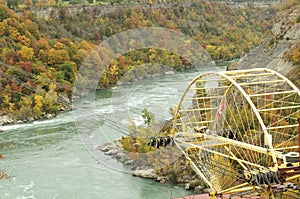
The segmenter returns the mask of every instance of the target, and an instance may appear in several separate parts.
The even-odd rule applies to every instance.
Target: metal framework
[[[175,113],[172,132],[176,146],[181,150],[195,171],[212,189],[212,195],[218,195],[250,193],[264,195],[268,198],[285,195],[285,198],[300,198],[297,182],[293,182],[300,178],[299,159],[299,135],[300,129],[298,121],[300,117],[300,90],[284,76],[273,70],[264,68],[256,69],[228,71],[202,74],[195,78],[189,85],[183,94]]]

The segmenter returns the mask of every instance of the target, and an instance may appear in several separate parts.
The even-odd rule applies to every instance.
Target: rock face
[[[51,18],[52,19],[62,18],[75,16],[79,15],[83,12],[93,13],[94,17],[98,17],[97,18],[101,17],[106,14],[116,12],[120,9],[129,8],[135,9],[136,8],[142,7],[142,9],[146,10],[150,8],[153,10],[164,8],[166,9],[174,6],[174,4],[163,4],[159,3],[161,4],[152,4],[151,6],[147,4],[142,5],[136,4],[121,5],[121,4],[112,5],[108,4],[100,5],[73,5],[57,7],[34,7],[30,8],[30,11],[38,16],[39,18],[43,18],[47,20]],[[193,4],[191,3],[185,3],[184,2],[183,7],[189,7]],[[17,15],[21,15],[22,11],[16,10]]]
[[[2,115],[4,116],[0,116],[0,126],[4,124],[10,124],[16,122],[14,120],[7,115]]]
[[[245,56],[235,65],[230,67],[229,70],[239,69],[262,68],[269,68],[279,72],[285,75],[289,73],[294,67],[290,62],[286,61],[285,56],[285,52],[292,48],[300,39],[300,23],[296,21],[300,13],[300,5],[296,5],[298,6],[294,6],[288,10],[283,11],[279,14],[270,34],[266,38],[262,44],[258,47],[252,50],[249,54]]]

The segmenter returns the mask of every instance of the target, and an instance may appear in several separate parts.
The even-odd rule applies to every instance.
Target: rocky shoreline
[[[51,119],[55,117],[57,115],[55,114],[47,114],[42,118],[36,119],[32,117],[29,117],[24,120],[21,120],[15,119],[12,117],[8,115],[4,115],[0,116],[0,126],[13,124],[30,123],[37,120],[42,119]]]
[[[12,113],[6,114],[0,111],[0,126],[7,125],[19,124],[26,123],[31,123],[35,121],[48,119],[52,119],[56,117],[59,114],[67,111],[72,110],[71,102],[66,96],[60,95],[60,98],[63,99],[63,106],[54,113],[45,113],[42,115],[38,117],[28,116],[23,119],[18,119],[14,117]]]
[[[131,169],[133,173],[132,174],[133,176],[145,178],[154,180],[161,183],[172,183],[183,187],[188,190],[192,190],[196,193],[207,193],[211,191],[191,169],[186,163],[185,159],[179,159],[171,164],[176,165],[177,171],[175,172],[181,174],[174,177],[174,171],[172,166],[168,165],[164,168],[156,169],[150,164],[146,161],[141,158],[134,158],[132,153],[124,151],[122,147],[121,140],[120,139],[113,142],[104,144],[104,145],[98,147],[98,149],[106,155],[111,157],[111,158],[115,159],[121,163],[126,167]],[[138,153],[134,155],[138,155]]]

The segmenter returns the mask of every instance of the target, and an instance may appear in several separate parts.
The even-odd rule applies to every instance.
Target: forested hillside
[[[278,12],[276,19],[272,28],[270,32],[267,36],[262,44],[250,52],[237,63],[231,66],[231,69],[244,69],[264,67],[273,69],[279,72],[289,78],[296,86],[300,87],[300,20],[300,0],[299,3],[296,5],[286,7]]]
[[[86,5],[90,4],[94,5],[98,4],[128,4],[147,4],[168,3],[187,3],[192,1],[186,0],[140,0],[136,1],[128,0],[21,0],[23,1],[17,0],[8,0],[10,1],[6,1],[9,7],[12,8],[24,7],[37,6],[50,6],[71,5]],[[230,0],[226,1],[222,0],[209,0],[212,2],[220,2],[241,3],[248,3],[250,4],[259,2],[265,4],[265,3],[269,3],[269,4],[278,2],[281,0],[264,0],[263,2],[259,0]],[[1,0],[4,1],[6,0]]]
[[[0,52],[1,68],[0,85],[0,115],[8,115],[19,120],[30,120],[44,117],[49,113],[55,114],[57,111],[66,107],[72,94],[71,90],[78,70],[82,62],[92,49],[103,40],[113,35],[129,29],[141,27],[163,27],[180,31],[199,42],[216,61],[224,61],[241,57],[251,49],[260,44],[264,36],[271,27],[272,19],[276,13],[276,8],[255,8],[251,7],[243,8],[233,8],[215,3],[209,3],[205,1],[194,1],[188,8],[176,4],[170,8],[161,7],[154,9],[149,7],[120,8],[115,12],[96,17],[96,13],[102,12],[96,7],[90,11],[82,12],[76,16],[66,12],[66,7],[57,7],[60,17],[45,19],[37,18],[29,9],[25,9],[18,15],[4,4],[0,4]],[[185,60],[169,52],[165,52],[157,49],[145,49],[138,51],[134,51],[120,57],[105,71],[105,77],[99,83],[99,88],[114,85],[121,76],[138,65],[152,62],[164,64],[177,69],[185,69],[189,64]]]

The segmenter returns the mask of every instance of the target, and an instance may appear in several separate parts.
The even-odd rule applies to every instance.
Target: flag
[[[225,102],[222,102],[222,103],[217,112],[217,117],[219,118],[222,114],[225,108]]]

